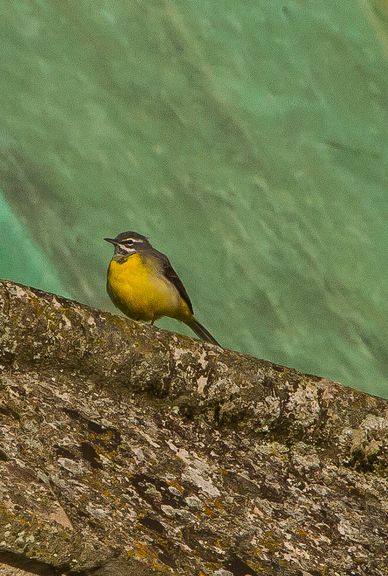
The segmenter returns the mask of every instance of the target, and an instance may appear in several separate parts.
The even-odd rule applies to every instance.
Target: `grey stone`
[[[348,574],[383,576],[388,571],[387,528],[388,498],[387,462],[388,444],[388,402],[336,383],[106,313],[60,297],[5,281],[0,281],[0,574],[90,574],[102,576],[174,574],[191,575],[233,574],[242,575]]]

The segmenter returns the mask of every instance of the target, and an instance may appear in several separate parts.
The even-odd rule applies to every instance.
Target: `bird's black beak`
[[[118,246],[118,242],[114,239],[108,238],[104,238],[104,240],[116,246],[117,244]]]

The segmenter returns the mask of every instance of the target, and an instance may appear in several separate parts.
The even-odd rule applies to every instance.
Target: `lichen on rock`
[[[233,575],[355,574],[380,576],[388,572],[387,528],[388,496],[387,485],[388,402],[338,384],[118,317],[38,290],[0,281],[0,569],[39,574],[92,574],[100,576],[132,574]]]

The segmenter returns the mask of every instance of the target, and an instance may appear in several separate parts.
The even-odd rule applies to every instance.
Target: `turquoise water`
[[[1,51],[0,116],[1,240],[0,276],[73,297],[92,306],[113,310],[105,291],[105,275],[112,248],[101,239],[131,229],[147,235],[156,247],[168,254],[190,294],[197,317],[226,346],[388,397],[387,329],[388,301],[387,222],[388,62],[387,14],[383,3],[293,2],[224,2],[182,1],[119,2],[106,0],[51,3],[46,1],[4,0],[0,28]],[[159,325],[189,334],[185,327],[164,319]]]
[[[61,281],[57,270],[34,241],[29,233],[26,223],[17,218],[2,195],[0,193],[0,244],[2,247],[0,254],[0,263],[1,277],[11,279],[16,282],[24,283],[43,288],[48,291],[70,297],[70,293],[66,289]]]

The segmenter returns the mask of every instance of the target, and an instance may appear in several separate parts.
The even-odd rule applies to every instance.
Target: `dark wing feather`
[[[183,284],[179,277],[173,268],[168,258],[163,254],[155,250],[158,253],[160,262],[161,262],[163,272],[166,277],[177,289],[181,297],[185,301],[193,315],[193,309],[191,301]]]

